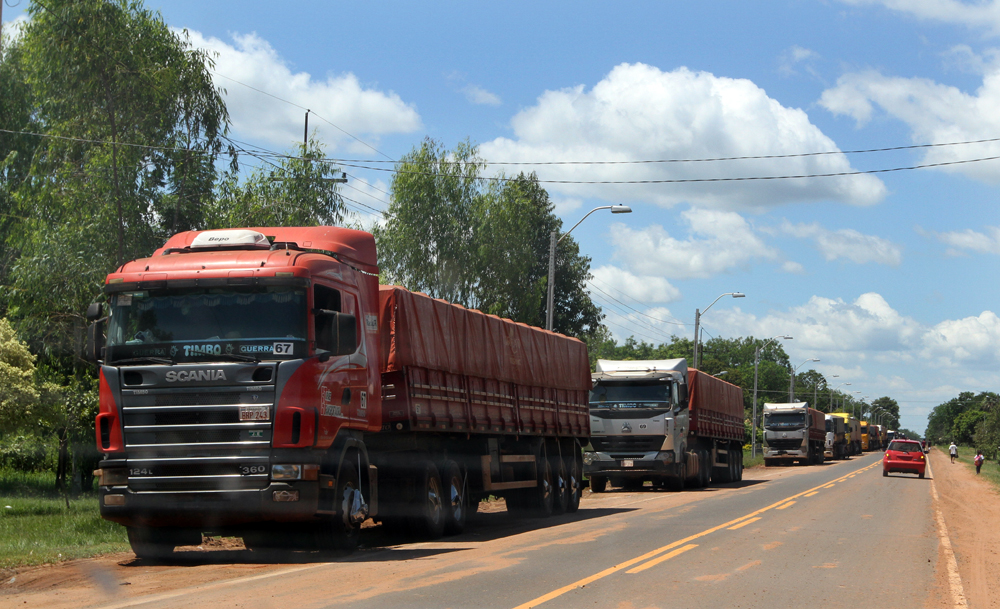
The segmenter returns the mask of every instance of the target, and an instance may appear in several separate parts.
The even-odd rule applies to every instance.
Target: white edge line
[[[934,481],[934,477],[929,457],[926,461],[926,465],[931,475],[931,491],[934,501],[935,520],[937,524],[939,540],[944,550],[948,575],[949,585],[953,607],[968,607],[960,574],[942,513],[939,507],[940,501]]]

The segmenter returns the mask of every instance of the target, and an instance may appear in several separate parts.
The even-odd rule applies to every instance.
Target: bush
[[[29,472],[52,471],[55,467],[57,448],[54,441],[33,435],[17,435],[0,439],[0,469],[5,469]]]

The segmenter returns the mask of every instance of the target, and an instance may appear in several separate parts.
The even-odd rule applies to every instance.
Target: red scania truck
[[[462,531],[467,514],[487,495],[504,496],[510,510],[536,515],[576,510],[581,493],[581,445],[589,435],[588,393],[591,385],[586,346],[577,340],[378,283],[375,241],[369,233],[334,227],[196,230],[175,235],[149,258],[128,262],[106,278],[105,301],[89,308],[88,355],[100,364],[97,445],[104,456],[98,473],[101,516],[126,526],[132,548],[139,557],[163,557],[179,545],[198,544],[203,533],[242,536],[248,547],[354,548],[366,518],[431,537]]]

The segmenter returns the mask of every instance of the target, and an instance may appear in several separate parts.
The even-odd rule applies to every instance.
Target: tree
[[[82,339],[82,313],[99,292],[105,274],[128,259],[147,255],[162,242],[165,231],[198,223],[200,210],[213,189],[215,160],[222,149],[229,114],[209,74],[210,58],[170,31],[159,15],[144,9],[139,2],[122,0],[50,0],[29,6],[30,19],[21,37],[3,57],[17,64],[9,68],[30,91],[31,114],[39,131],[48,134],[33,144],[30,169],[12,193],[12,215],[19,217],[18,230],[12,233],[6,247],[18,252],[4,291],[5,306],[31,343],[47,358],[60,357],[62,366],[84,365],[75,355]]]
[[[40,397],[40,393],[34,382],[35,366],[35,356],[31,354],[26,344],[19,340],[13,328],[6,318],[0,318],[0,429],[8,431],[21,429],[26,423],[33,420]]]
[[[951,432],[951,440],[959,444],[971,444],[973,440],[973,435],[976,429],[979,425],[986,417],[987,413],[981,410],[975,409],[971,409],[963,412],[957,416],[953,422]]]
[[[316,139],[310,139],[308,144],[299,145],[296,156],[284,157],[279,164],[267,170],[258,169],[242,182],[236,170],[231,170],[219,184],[217,200],[206,206],[204,224],[201,228],[220,228],[258,226],[309,226],[342,224],[346,209],[336,180],[342,172],[325,161],[322,147]]]
[[[873,409],[876,408],[881,409],[884,423],[889,429],[897,429],[899,425],[899,406],[897,401],[887,396],[883,396],[873,401],[872,404]]]
[[[464,141],[451,152],[429,138],[398,162],[392,185],[392,197],[384,225],[373,228],[378,245],[384,280],[468,307],[536,326],[544,324],[550,232],[561,230],[561,221],[553,213],[554,206],[534,175],[521,174],[512,179],[486,180],[480,175],[485,166],[474,145]],[[554,317],[554,330],[573,336],[586,336],[598,330],[603,314],[590,300],[585,287],[589,276],[590,259],[580,255],[577,244],[568,236],[560,242],[557,253]]]
[[[984,404],[1000,398],[997,394],[990,392],[982,392],[977,395],[971,392],[961,392],[957,397],[936,406],[928,417],[928,423],[925,433],[926,438],[935,443],[942,443],[952,440],[951,435],[954,430],[955,421],[963,413],[969,410],[986,411]]]

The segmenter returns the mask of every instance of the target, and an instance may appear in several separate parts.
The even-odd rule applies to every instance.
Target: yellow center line
[[[761,520],[761,517],[756,517],[744,521],[734,526],[728,527],[728,530],[736,530],[757,521]]]
[[[684,544],[699,538],[740,523],[802,496],[810,492],[818,490],[829,483],[823,484],[806,490],[748,514],[661,547],[634,558],[605,569],[597,573],[562,587],[515,607],[514,609],[530,609],[586,585],[650,559]],[[872,467],[869,466],[856,471],[852,476]]]
[[[833,483],[830,484],[823,487],[824,489],[828,489],[833,487],[836,485]]]
[[[790,507],[796,503],[795,501],[790,501],[776,508],[778,510],[783,510]]]
[[[688,544],[650,561],[644,564],[629,570],[625,573],[634,574],[650,568],[657,565],[678,555],[691,549],[698,547],[697,544]]]
[[[805,497],[811,497],[816,495],[820,492],[819,491],[815,491],[805,495]]]

